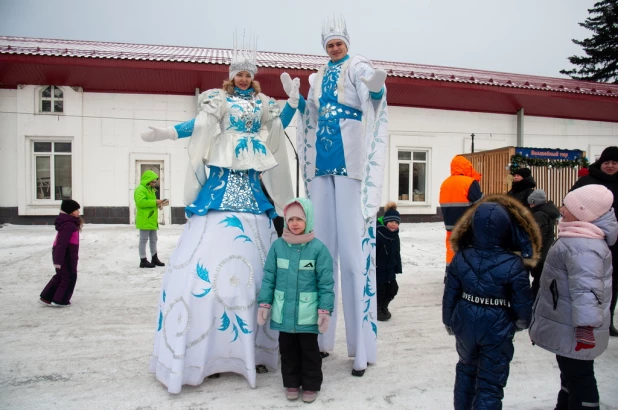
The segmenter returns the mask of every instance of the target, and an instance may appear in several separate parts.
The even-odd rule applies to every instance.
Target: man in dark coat
[[[538,261],[541,244],[540,233],[530,212],[516,200],[505,195],[490,195],[465,213],[456,225],[451,238],[455,256],[448,268],[442,308],[443,322],[449,334],[455,334],[458,359],[454,391],[454,409],[499,409],[509,372],[509,365],[514,353],[513,339],[515,331],[527,328],[531,319],[532,309],[532,296],[527,268],[534,266]]]
[[[528,207],[529,205],[527,200],[529,195],[531,194],[536,186],[536,183],[531,174],[531,170],[528,168],[519,168],[513,172],[513,180],[511,188],[506,195],[512,196],[525,206]]]
[[[533,299],[536,298],[540,284],[540,279],[547,254],[555,239],[555,226],[557,221],[561,214],[552,201],[547,201],[545,192],[541,189],[536,189],[528,197],[528,201],[532,214],[540,229],[542,240],[542,244],[539,263],[535,267],[531,269],[531,274],[533,278],[532,287]]]
[[[611,191],[614,197],[613,204],[613,209],[618,219],[618,146],[611,146],[604,149],[599,159],[588,167],[589,174],[578,179],[571,189],[571,191],[578,188],[586,185],[595,184],[603,185]],[[615,326],[614,321],[614,316],[618,295],[618,243],[610,247],[612,255],[613,272],[612,279],[613,283],[612,288],[613,293],[610,308],[612,322],[610,328],[610,336],[618,337],[618,331]]]

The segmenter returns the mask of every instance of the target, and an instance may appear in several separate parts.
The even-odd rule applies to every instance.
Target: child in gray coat
[[[615,243],[618,235],[618,223],[612,208],[613,194],[602,185],[588,185],[569,192],[563,201],[564,206],[560,210],[562,218],[558,226],[558,238],[548,253],[541,277],[539,292],[533,308],[533,319],[530,328],[530,336],[533,343],[555,354],[560,371],[561,386],[555,409],[599,409],[599,396],[594,371],[594,359],[604,352],[608,346],[610,317],[609,307],[612,293],[612,260],[609,247]]]

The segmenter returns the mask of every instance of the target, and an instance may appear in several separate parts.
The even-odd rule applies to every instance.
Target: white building
[[[196,117],[196,94],[207,89],[219,87],[227,75],[230,50],[174,47],[7,37],[0,38],[0,223],[50,223],[58,212],[61,198],[72,197],[82,205],[85,220],[95,223],[134,223],[133,191],[145,169],[151,168],[161,175],[161,197],[170,198],[170,205],[161,216],[161,223],[183,223],[185,219],[182,200],[184,172],[187,163],[186,140],[144,143],[139,136],[149,125],[168,126]],[[592,160],[607,146],[618,144],[618,86],[561,79],[472,70],[376,61],[375,65],[387,70],[390,146],[383,199],[397,200],[405,221],[436,220],[440,218],[438,198],[440,184],[450,174],[449,161],[457,154],[471,152],[471,133],[475,134],[475,151],[511,146],[584,150]],[[326,57],[275,53],[258,53],[258,78],[266,94],[279,99],[286,98],[278,78],[285,71],[302,79],[301,93],[307,95],[308,76],[326,61]],[[295,123],[287,129],[291,140],[295,141]],[[289,145],[290,162],[295,169],[293,149]]]

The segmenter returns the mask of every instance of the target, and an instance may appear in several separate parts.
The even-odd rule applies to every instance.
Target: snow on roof
[[[231,49],[225,49],[119,43],[91,41],[32,38],[0,36],[0,54],[6,54],[132,60],[209,64],[228,64],[231,58]],[[439,66],[372,60],[375,66],[385,69],[390,77],[398,77],[525,89],[618,97],[618,85],[549,77]],[[326,56],[269,52],[257,52],[257,65],[261,67],[315,70],[327,62]]]

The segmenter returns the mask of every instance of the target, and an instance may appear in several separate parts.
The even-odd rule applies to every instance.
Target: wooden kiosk
[[[484,194],[506,193],[511,189],[512,172],[518,168],[529,168],[537,185],[537,189],[542,189],[546,192],[548,201],[553,201],[556,206],[560,207],[564,198],[578,178],[578,171],[589,166],[585,151],[541,148],[506,147],[497,149],[465,154],[461,154],[472,163],[476,171],[482,174],[480,184]]]

